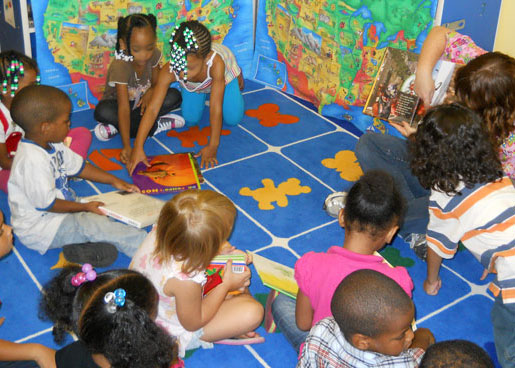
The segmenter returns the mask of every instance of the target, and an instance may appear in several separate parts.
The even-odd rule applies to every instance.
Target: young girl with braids
[[[0,189],[7,193],[7,184],[13,159],[19,142],[24,135],[23,129],[14,122],[11,117],[10,110],[12,101],[15,95],[26,86],[33,85],[40,82],[38,65],[34,59],[13,50],[0,53],[0,77],[2,91],[0,97]],[[70,130],[67,141],[70,148],[84,158],[86,158],[91,141],[91,134],[89,130],[83,127],[79,127]]]
[[[227,262],[221,284],[215,287],[204,296],[203,289],[206,282],[206,269],[216,254],[238,252],[227,241],[231,233],[236,213],[235,205],[222,194],[209,190],[188,190],[180,193],[167,202],[162,209],[156,226],[143,242],[131,261],[130,267],[141,272],[152,281],[160,296],[159,309],[156,322],[167,329],[170,334],[177,337],[179,344],[179,356],[184,356],[186,350],[212,347],[212,343],[222,343],[232,345],[239,345],[264,342],[264,338],[253,331],[261,324],[264,312],[262,305],[250,295],[246,289],[250,282],[251,272],[247,266],[242,273],[233,273],[231,260]],[[230,291],[244,291],[237,295],[231,295]]]
[[[94,116],[99,123],[95,129],[95,134],[98,139],[104,141],[108,140],[120,131],[123,147],[120,158],[123,163],[127,163],[131,152],[131,144],[130,139],[135,137],[139,127],[141,119],[152,97],[159,73],[162,53],[156,46],[156,17],[151,14],[132,14],[118,19],[117,40],[115,54],[115,58],[110,65],[107,74],[105,89],[102,99],[96,107]],[[173,114],[163,115],[178,107],[181,101],[179,91],[168,86],[164,89],[162,102],[150,124],[145,136],[149,134],[154,135],[162,131],[180,127],[184,125],[184,120],[180,116]]]
[[[79,340],[57,351],[55,355],[56,368],[77,367],[91,367],[172,368],[183,367],[183,363],[177,357],[177,345],[167,333],[153,321],[157,310],[158,294],[150,281],[140,273],[126,269],[112,270],[97,274],[88,263],[81,267],[66,267],[44,287],[40,307],[40,317],[54,322],[53,333],[56,342],[62,343],[65,337],[65,332],[74,332]]]
[[[127,165],[129,173],[133,172],[135,166],[140,162],[148,163],[143,148],[143,144],[155,118],[164,100],[165,93],[170,83],[177,81],[181,84],[182,103],[181,108],[187,127],[198,124],[203,114],[207,94],[210,94],[209,102],[211,131],[209,143],[198,152],[197,156],[201,156],[201,167],[214,167],[218,162],[216,156],[223,122],[231,126],[237,125],[243,117],[244,107],[241,91],[244,85],[241,70],[232,52],[226,47],[220,44],[211,42],[211,35],[208,29],[198,21],[193,20],[184,22],[177,26],[170,40],[171,51],[169,63],[161,69],[157,85],[143,117],[136,138],[130,161]]]

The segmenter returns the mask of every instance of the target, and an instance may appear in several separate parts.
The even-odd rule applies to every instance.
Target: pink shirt
[[[365,269],[369,269],[377,271],[391,278],[397,282],[410,297],[412,296],[413,283],[407,271],[404,267],[391,267],[382,257],[374,255],[363,255],[352,252],[339,246],[333,246],[325,253],[321,253],[309,252],[302,256],[295,264],[295,277],[300,289],[309,299],[314,310],[314,313],[312,325],[324,318],[332,315],[330,308],[331,300],[335,290],[341,281],[348,275],[356,270]]]

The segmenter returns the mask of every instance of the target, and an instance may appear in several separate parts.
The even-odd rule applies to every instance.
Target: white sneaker
[[[157,124],[157,128],[153,135],[156,135],[161,132],[184,127],[185,125],[185,121],[183,117],[179,115],[170,113],[164,115],[159,118]]]
[[[107,141],[114,137],[118,132],[117,128],[114,126],[110,124],[104,124],[100,123],[94,128],[94,132],[97,139],[101,141]]]
[[[339,213],[341,209],[345,208],[345,201],[347,196],[347,192],[335,192],[328,195],[324,202],[323,208],[330,217],[338,218]]]

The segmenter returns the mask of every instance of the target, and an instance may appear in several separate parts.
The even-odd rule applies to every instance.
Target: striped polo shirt
[[[515,186],[509,177],[505,176],[500,181],[484,184],[478,184],[471,188],[467,188],[462,184],[458,189],[462,194],[450,195],[434,190],[431,191],[429,208],[430,220],[428,225],[427,238],[428,246],[440,256],[445,259],[451,259],[458,249],[458,241],[462,241],[466,248],[480,261],[483,266],[496,274],[496,278],[489,287],[495,296],[501,295],[504,303],[515,303]]]

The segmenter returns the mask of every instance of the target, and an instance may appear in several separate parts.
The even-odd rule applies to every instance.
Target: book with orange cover
[[[133,183],[141,190],[141,193],[153,195],[170,192],[179,192],[188,189],[200,189],[200,184],[204,181],[197,161],[191,152],[186,153],[167,154],[154,156],[148,156],[149,168],[141,161],[134,170],[132,176]]]

